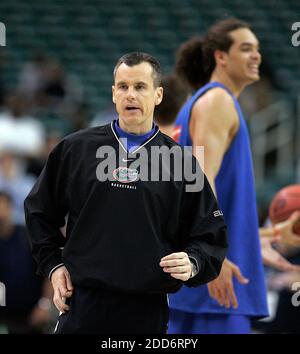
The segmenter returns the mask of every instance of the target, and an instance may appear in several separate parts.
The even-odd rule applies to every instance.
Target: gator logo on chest
[[[138,172],[136,169],[132,169],[125,167],[119,167],[113,171],[113,175],[114,179],[120,182],[125,183],[131,183],[137,180],[138,178]]]

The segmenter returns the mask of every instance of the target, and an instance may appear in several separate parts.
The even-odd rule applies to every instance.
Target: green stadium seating
[[[37,0],[0,2],[0,20],[7,25],[7,48],[1,48],[1,54],[5,59],[2,65],[3,79],[8,86],[15,85],[20,69],[25,61],[29,60],[34,52],[40,50],[58,58],[69,71],[77,75],[84,85],[85,97],[93,112],[103,109],[108,105],[110,98],[111,72],[117,58],[124,53],[132,50],[148,51],[160,59],[166,72],[171,71],[174,61],[174,54],[179,45],[190,36],[200,34],[216,20],[225,16],[236,16],[251,22],[262,44],[262,51],[275,73],[285,70],[293,79],[283,85],[293,95],[295,89],[300,87],[300,71],[299,50],[291,45],[291,23],[300,19],[300,2],[296,0],[271,0],[263,2],[259,0],[230,0],[226,1],[192,0],[88,0],[84,1],[72,0],[45,0],[41,3]]]

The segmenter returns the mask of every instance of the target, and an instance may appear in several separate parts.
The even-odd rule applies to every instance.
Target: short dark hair
[[[232,31],[243,28],[251,29],[250,25],[246,22],[235,18],[228,18],[217,22],[211,27],[209,29],[207,33],[204,37],[193,37],[182,45],[177,52],[175,69],[177,74],[187,82],[192,88],[197,89],[208,82],[212,73],[215,68],[216,64],[214,56],[214,52],[217,50],[228,52],[233,43],[233,38],[229,35]]]
[[[153,77],[154,87],[159,87],[161,83],[162,75],[162,71],[161,66],[158,60],[151,55],[147,53],[139,52],[132,52],[124,55],[120,58],[119,59],[116,64],[113,73],[115,79],[116,72],[120,65],[124,63],[125,64],[131,67],[139,64],[145,62],[149,63],[151,65],[153,73],[152,75]]]
[[[171,74],[163,77],[161,85],[163,88],[163,97],[162,101],[159,105],[155,106],[154,117],[155,121],[161,126],[173,124],[176,119],[178,113],[183,105],[187,99],[189,94],[189,87],[182,82],[175,74]]]
[[[12,202],[12,196],[7,192],[3,190],[0,190],[0,198],[2,198],[6,199],[6,200],[10,205]]]

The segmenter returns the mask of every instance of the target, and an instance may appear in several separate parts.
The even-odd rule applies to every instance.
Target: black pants
[[[167,327],[169,312],[166,294],[139,295],[115,292],[104,290],[81,287],[76,287],[71,298],[66,301],[70,306],[70,310],[64,314],[60,315],[58,321],[55,333],[62,334],[70,333],[99,334],[163,334],[167,332]]]

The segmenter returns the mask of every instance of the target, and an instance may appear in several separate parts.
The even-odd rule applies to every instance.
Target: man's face
[[[241,82],[247,85],[255,81],[259,80],[259,67],[261,63],[261,55],[259,51],[259,43],[256,37],[251,30],[246,28],[242,28],[231,32],[230,35],[233,39],[233,43],[230,48],[228,53],[225,53],[224,58],[224,67],[228,74],[232,79],[236,81]]]
[[[122,120],[125,125],[130,126],[139,126],[153,120],[154,107],[161,102],[163,90],[161,86],[155,88],[153,79],[153,70],[151,65],[147,62],[143,62],[139,64],[131,67],[123,63],[118,68],[115,75],[115,83],[112,87],[113,101],[116,105],[116,109],[119,115],[119,119]]]

